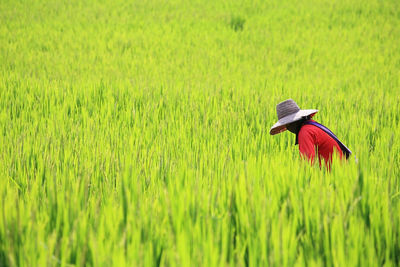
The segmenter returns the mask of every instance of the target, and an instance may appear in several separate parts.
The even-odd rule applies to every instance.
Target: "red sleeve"
[[[308,126],[303,126],[300,131],[298,135],[298,141],[300,153],[302,157],[306,158],[312,162],[313,163],[314,162],[315,154],[315,149],[316,139],[315,135]]]

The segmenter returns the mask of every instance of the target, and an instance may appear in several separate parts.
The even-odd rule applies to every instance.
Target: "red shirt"
[[[332,155],[334,151],[338,152],[339,157],[342,158],[343,155],[339,146],[337,142],[325,132],[319,128],[313,125],[303,125],[300,130],[298,134],[297,139],[301,156],[306,158],[312,162],[313,164],[316,152],[318,154],[319,164],[321,168],[321,158],[323,158],[327,167],[329,168],[332,161]]]

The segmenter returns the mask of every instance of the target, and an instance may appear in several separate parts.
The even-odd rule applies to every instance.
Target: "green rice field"
[[[0,0],[0,266],[400,266],[400,2],[396,0],[207,1],[157,0],[130,1],[88,0]],[[319,109],[314,119],[330,128],[354,153],[346,163],[335,158],[330,171],[302,160],[294,143],[295,136],[288,132],[271,137],[269,128],[277,121],[276,104],[289,98],[294,99],[302,109]]]

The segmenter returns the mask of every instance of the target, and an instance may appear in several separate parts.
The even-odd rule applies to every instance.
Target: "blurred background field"
[[[0,9],[0,266],[219,266],[230,265],[271,266],[316,265],[339,266],[397,266],[400,262],[400,1],[315,1],[151,1],[61,1],[1,0]],[[291,97],[302,107],[319,109],[315,119],[330,128],[357,155],[346,163],[335,162],[331,173],[301,161],[291,133],[269,136],[269,129],[277,119],[274,105]]]

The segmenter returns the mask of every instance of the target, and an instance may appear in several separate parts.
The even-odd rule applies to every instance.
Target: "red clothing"
[[[339,146],[337,142],[325,132],[319,128],[313,125],[303,125],[300,130],[297,137],[299,146],[300,154],[304,157],[309,159],[313,164],[316,152],[318,154],[319,164],[321,167],[321,158],[323,158],[327,167],[329,168],[332,161],[332,155],[335,149],[341,159],[343,155]]]

